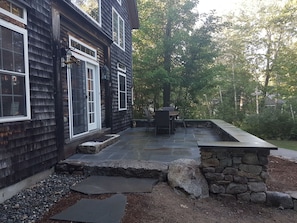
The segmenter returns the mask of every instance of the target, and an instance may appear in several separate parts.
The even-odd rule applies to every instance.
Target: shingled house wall
[[[28,49],[29,65],[29,70],[31,102],[31,120],[26,121],[14,122],[0,123],[0,189],[13,184],[42,171],[50,168],[57,163],[57,153],[55,135],[55,114],[54,99],[52,54],[51,43],[51,12],[50,1],[46,0],[43,1],[33,0],[26,6],[27,10]]]
[[[110,128],[112,132],[116,133],[129,127],[132,119],[132,29],[138,28],[139,24],[135,0],[122,0],[121,6],[117,0],[101,1],[102,17],[102,27],[98,26],[68,0],[15,0],[9,1],[26,9],[27,15],[27,24],[22,24],[5,15],[0,13],[0,19],[5,20],[26,29],[28,34],[28,55],[29,69],[30,109],[31,115],[20,121],[0,121],[0,190],[51,168],[60,160],[76,152],[76,146],[80,143],[98,135],[102,128]],[[69,35],[85,41],[97,50],[99,70],[106,64],[110,70],[110,78],[105,80],[101,77],[101,126],[91,132],[87,132],[83,135],[74,139],[69,136],[69,112],[66,68],[61,67],[61,49],[69,46]],[[116,9],[125,22],[125,50],[121,49],[112,42],[112,7]],[[127,96],[127,109],[119,112],[118,101],[118,63],[126,66]]]

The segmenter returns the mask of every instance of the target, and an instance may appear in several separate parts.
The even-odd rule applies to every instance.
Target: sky
[[[206,13],[213,9],[215,9],[219,15],[220,14],[227,13],[227,12],[235,9],[239,1],[237,0],[199,0],[198,8],[198,12],[201,13]]]

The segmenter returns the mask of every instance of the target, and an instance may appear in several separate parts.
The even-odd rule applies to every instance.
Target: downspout
[[[108,83],[108,93],[109,113],[109,122],[111,130],[111,133],[113,133],[113,106],[112,108],[113,100],[112,83],[112,78],[111,61],[111,54],[110,45],[107,49],[107,63],[110,69],[110,77]]]
[[[112,85],[111,65],[110,52],[110,47],[106,47],[105,51],[104,52],[104,58],[106,58],[104,62],[104,67],[106,67],[109,69],[107,70],[103,70],[104,79],[105,95],[105,101],[106,105],[105,110],[105,119],[106,127],[111,129],[111,133],[113,130],[113,126],[112,119],[113,121],[112,114],[112,99],[113,97],[111,89]]]

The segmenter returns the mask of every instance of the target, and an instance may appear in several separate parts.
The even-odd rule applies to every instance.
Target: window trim
[[[115,44],[124,51],[125,51],[125,33],[125,22],[124,20],[113,6],[112,8],[112,38]],[[117,16],[117,25],[116,29],[118,30],[117,35],[117,41],[114,40],[114,29],[115,31],[114,22],[115,18],[114,17],[114,12]],[[123,36],[123,46],[120,45],[120,36],[122,30]],[[121,20],[123,25],[123,26],[121,30],[120,24]]]
[[[72,78],[71,67],[67,65],[67,78],[68,98],[68,110],[69,124],[68,122],[69,130],[69,137],[71,140],[87,134],[95,130],[93,129],[89,129],[89,126],[87,126],[87,131],[78,134],[74,134],[72,115],[73,115],[72,93],[71,78]],[[84,76],[86,74],[87,68],[87,64],[90,64],[96,67],[96,71],[98,74],[95,79],[96,83],[98,84],[98,88],[96,90],[97,93],[95,109],[96,111],[100,111],[101,109],[101,98],[100,94],[101,90],[100,83],[100,74],[99,63],[84,56],[80,54],[73,52],[73,56],[74,56],[86,65]],[[96,128],[97,130],[102,128],[102,122],[101,118],[102,118],[100,113],[97,113],[97,126]],[[87,78],[86,75],[85,79]]]
[[[26,29],[20,27],[10,23],[3,20],[0,20],[0,26],[2,26],[11,30],[15,32],[21,33],[23,35],[24,47],[24,67],[25,65],[24,73],[17,72],[4,70],[0,69],[0,72],[10,75],[19,75],[24,76],[25,80],[25,91],[26,103],[25,105],[27,114],[25,115],[16,116],[0,117],[0,123],[11,122],[18,121],[31,120],[30,95],[29,74],[28,48],[28,33]]]
[[[23,7],[16,3],[10,1],[8,1],[12,4],[17,6],[18,7],[23,9],[23,18],[20,17],[0,7],[0,13],[1,13],[10,17],[15,20],[20,22],[26,25],[27,25],[27,12],[26,8]]]
[[[119,111],[122,111],[127,110],[127,77],[125,73],[118,71],[118,107]],[[123,91],[120,90],[120,76],[121,76],[125,78],[125,90]],[[123,107],[121,107],[121,96],[120,98],[121,93],[124,93],[125,95],[125,106]]]
[[[98,3],[99,17],[98,19],[99,21],[96,20],[86,12],[81,9],[80,6],[75,3],[71,1],[70,2],[74,5],[83,13],[89,18],[97,24],[100,26],[98,27],[102,27],[102,15],[101,4],[101,0],[97,0]]]
[[[117,69],[125,73],[126,73],[126,66],[125,65],[121,63],[117,63]]]

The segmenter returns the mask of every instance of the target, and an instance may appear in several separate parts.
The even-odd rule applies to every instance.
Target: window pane
[[[0,3],[0,7],[4,9],[5,9],[5,10],[10,12],[10,3],[6,0],[1,1],[3,0],[1,0]]]
[[[3,50],[3,69],[6,70],[11,71],[15,70],[13,68],[13,53],[11,51]]]
[[[72,39],[71,42],[71,46],[77,49],[78,50],[83,52],[95,58],[96,57],[96,53],[95,50],[93,50],[89,48],[88,47],[83,45],[84,44],[79,43],[76,41]]]
[[[120,108],[126,108],[126,94],[124,93],[120,93]]]
[[[120,20],[119,27],[120,34],[119,32],[119,44],[123,49],[124,45],[124,22],[121,18]]]
[[[23,95],[25,90],[25,78],[20,76],[12,76],[12,81],[13,91],[14,95]]]
[[[0,3],[0,7],[9,12],[21,18],[25,17],[23,16],[24,12],[23,14],[23,9],[14,4],[9,2],[10,1],[5,0],[1,0]]]
[[[11,95],[12,93],[12,79],[10,75],[1,75],[1,93],[4,95]]]
[[[100,11],[99,7],[100,5],[98,0],[71,0],[71,2],[75,4],[78,7],[84,12],[86,13],[96,21],[100,23]]]
[[[117,43],[118,45],[118,15],[114,10],[113,12],[113,41]]]
[[[0,63],[0,69],[3,69],[9,71],[14,71],[24,73],[25,71],[24,50],[24,43],[23,34],[18,33],[4,27],[1,27],[0,37],[1,41],[0,40],[1,43],[0,48],[2,55],[0,56],[2,59]]]
[[[120,91],[125,91],[125,77],[120,75]]]
[[[1,35],[2,39],[2,48],[5,49],[10,50],[11,52],[12,48],[13,39],[12,36],[12,32],[11,30],[4,27],[2,27],[2,33],[1,31],[2,37]]]
[[[19,33],[14,32],[13,35],[13,48],[15,52],[22,54],[24,53],[24,46],[23,35]]]
[[[2,97],[3,111],[0,117],[17,116],[22,115],[26,115],[25,102],[25,97],[23,96],[14,97],[12,96],[4,96]]]
[[[11,116],[11,112],[12,100],[12,96],[4,96],[2,97],[3,107],[3,117],[7,116]]]
[[[24,59],[22,54],[16,54],[15,52],[14,56],[14,60],[15,64],[14,63],[14,68],[13,70],[17,72],[24,73],[25,71],[24,63]]]
[[[15,15],[21,18],[23,18],[23,9],[13,4],[12,3],[12,7],[11,12]]]
[[[21,115],[26,115],[25,102],[25,97],[23,96],[16,96],[12,99],[14,99],[14,101],[11,106],[11,114],[12,116]]]
[[[26,108],[25,103],[26,105],[26,99],[24,89],[25,91],[25,79],[24,77],[8,75],[0,74],[1,78],[0,87],[1,90],[0,95],[0,104],[1,102],[0,111],[0,117],[16,116],[21,115],[27,115]]]

